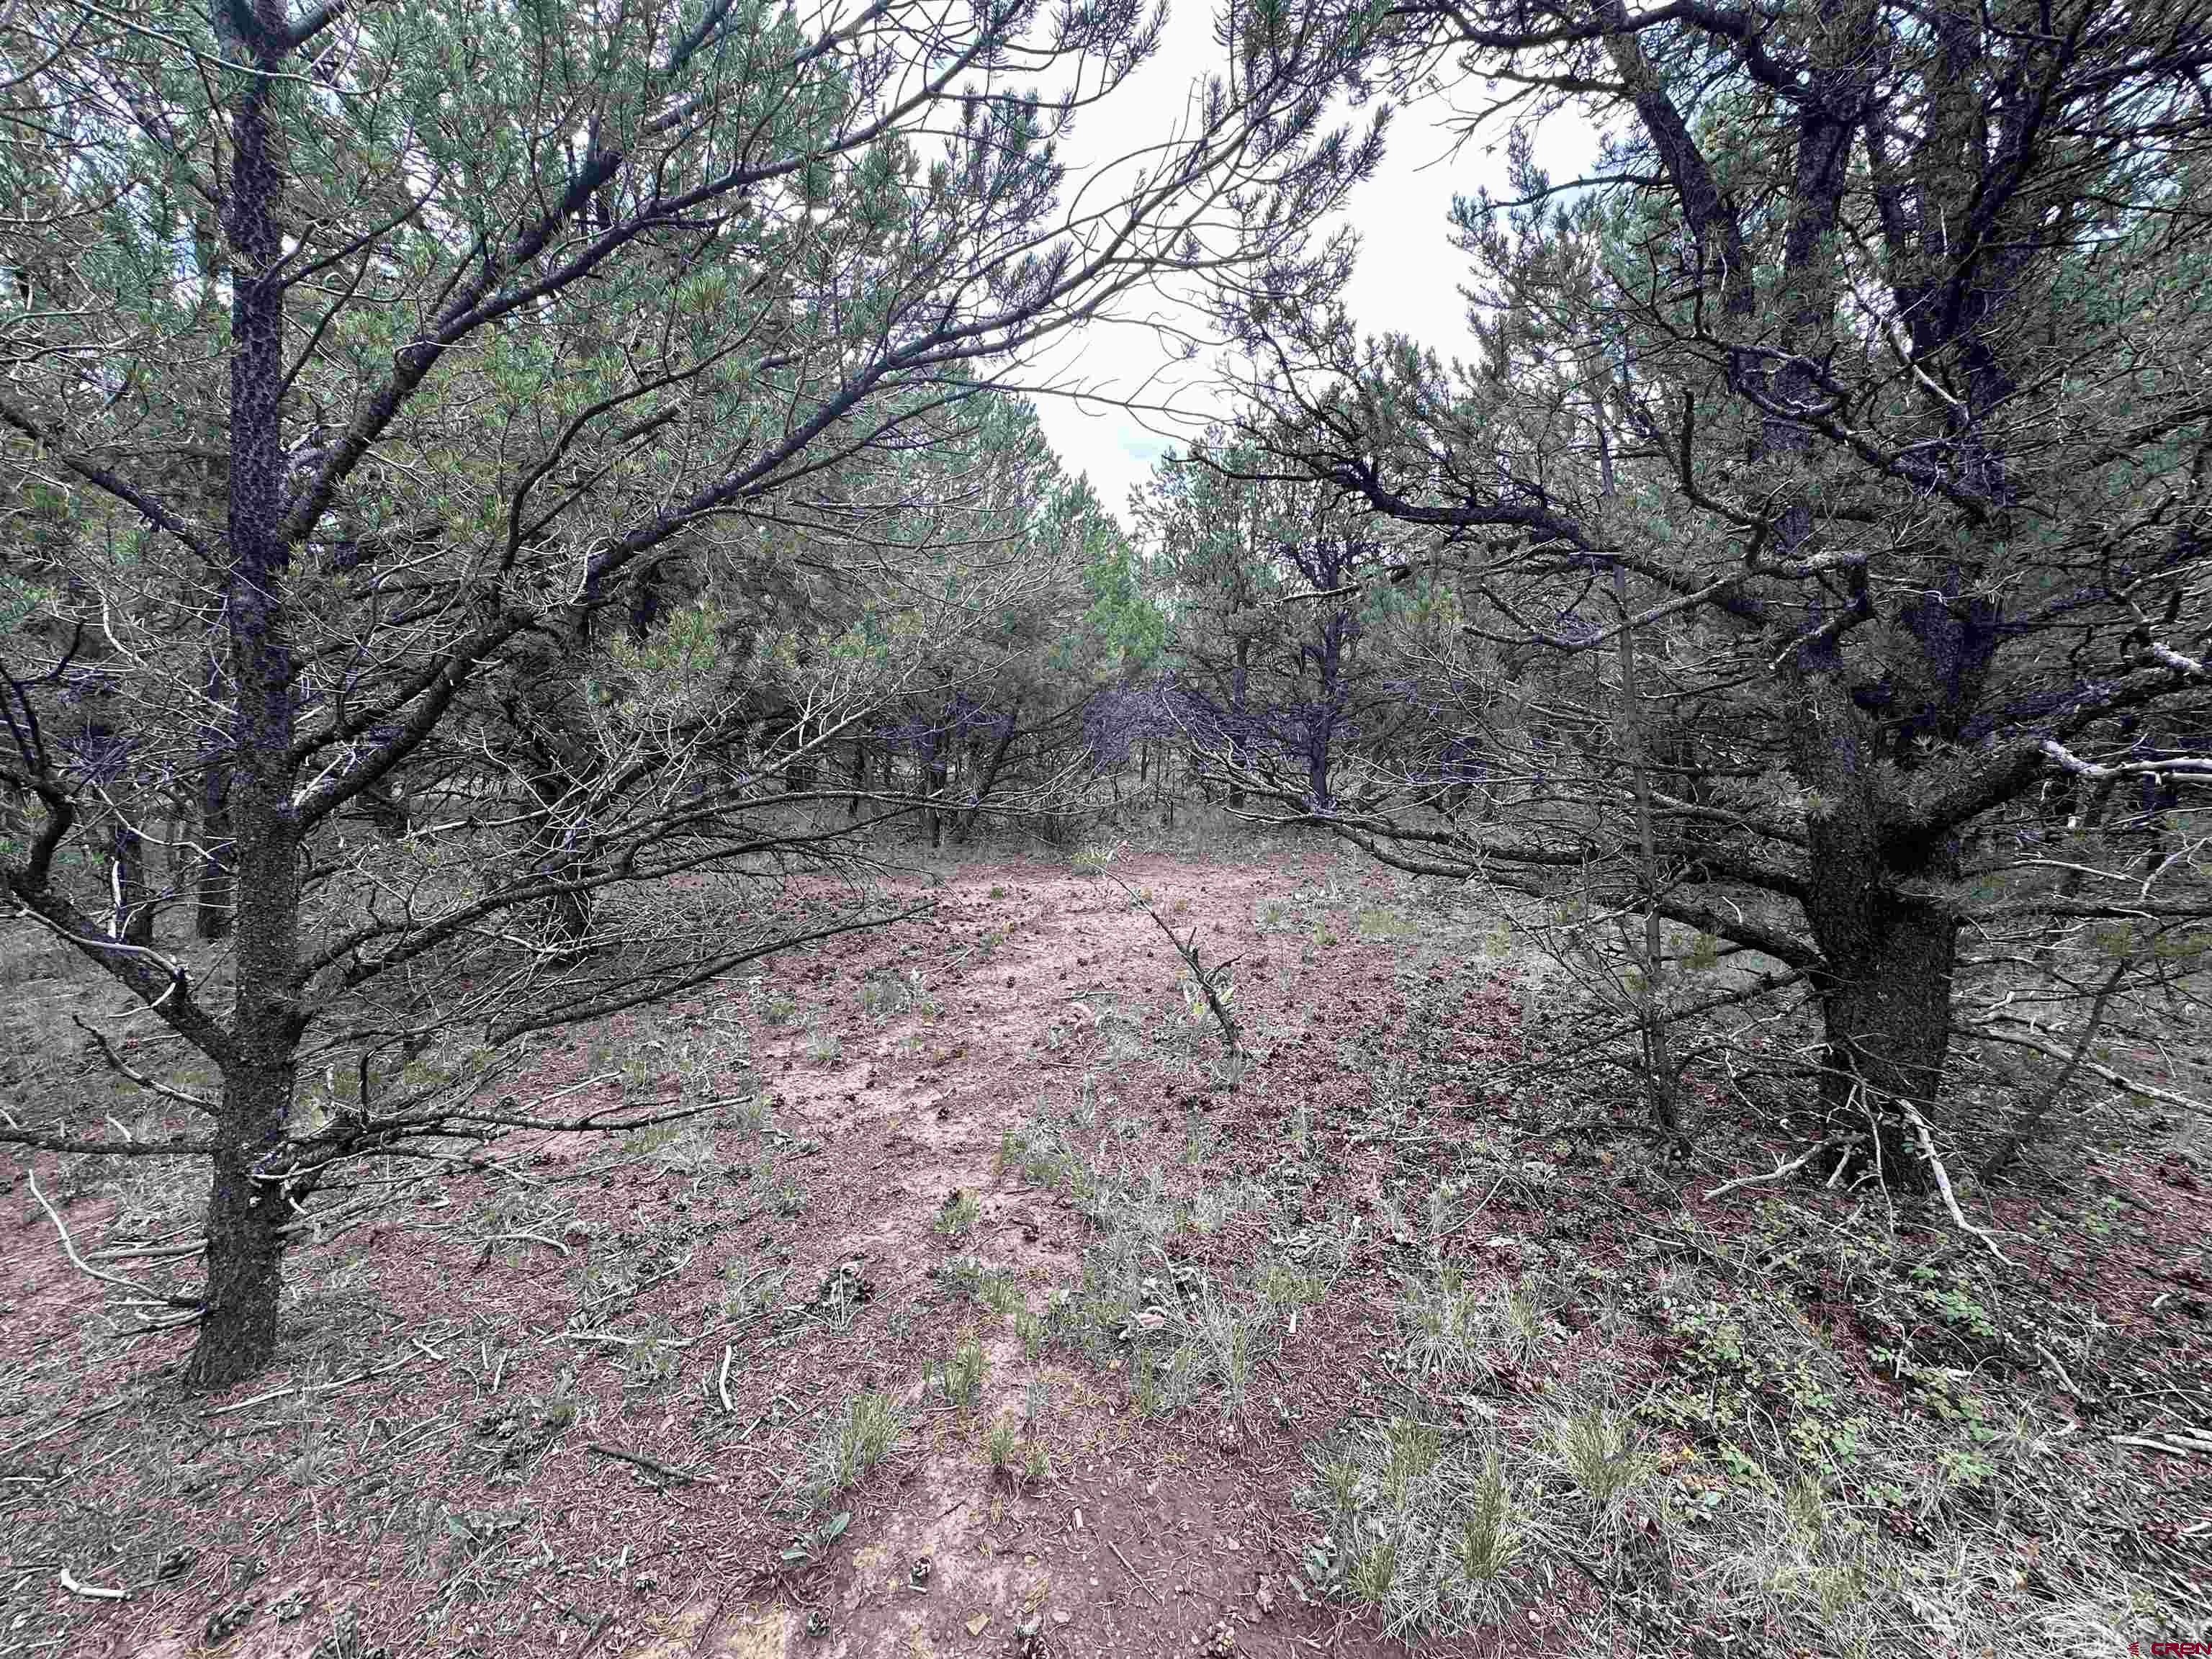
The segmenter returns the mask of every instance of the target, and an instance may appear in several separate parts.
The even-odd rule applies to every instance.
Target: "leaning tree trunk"
[[[298,1045],[305,1024],[299,994],[300,886],[292,745],[295,679],[285,611],[289,550],[282,525],[283,462],[279,422],[284,343],[277,168],[269,118],[274,79],[264,74],[242,82],[234,106],[231,190],[226,225],[232,248],[231,484],[227,526],[232,562],[227,600],[237,750],[231,802],[238,882],[235,1014],[226,1056],[208,1219],[206,1304],[185,1380],[192,1389],[222,1389],[261,1370],[275,1353],[285,1204],[282,1180],[267,1178],[260,1165],[283,1144],[292,1106]],[[263,69],[274,69],[266,26],[251,49]]]

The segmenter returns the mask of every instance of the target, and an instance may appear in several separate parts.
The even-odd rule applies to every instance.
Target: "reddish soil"
[[[1113,884],[1047,865],[962,866],[929,921],[776,957],[763,977],[816,1025],[763,1031],[753,1052],[806,1208],[778,1215],[759,1172],[745,1182],[661,1171],[592,1136],[551,1137],[516,1170],[524,1200],[574,1208],[557,1249],[500,1232],[490,1207],[517,1184],[488,1176],[435,1184],[362,1234],[336,1273],[327,1252],[301,1251],[292,1263],[281,1367],[228,1399],[181,1398],[182,1336],[103,1337],[90,1287],[62,1260],[45,1218],[26,1200],[9,1227],[5,1352],[16,1372],[0,1426],[11,1517],[0,1650],[167,1657],[208,1650],[211,1620],[229,1656],[410,1654],[908,1655],[1026,1652],[1025,1621],[1053,1654],[1363,1652],[1373,1643],[1293,1588],[1295,1446],[1221,1445],[1211,1431],[1142,1424],[1107,1378],[1063,1353],[1028,1366],[1006,1328],[932,1277],[957,1252],[1021,1275],[1032,1305],[1078,1276],[1083,1223],[1060,1200],[994,1173],[1000,1136],[1084,1070],[1084,1034],[1110,1000],[1139,1014],[1172,999],[1180,970],[1157,927]],[[1330,869],[1341,883],[1384,880],[1311,847],[1253,866],[1117,861],[1211,959],[1238,955],[1246,1020],[1306,1024],[1297,950],[1258,936],[1255,906]],[[909,1444],[850,1492],[850,1529],[817,1560],[787,1566],[792,1506],[779,1495],[813,1428],[857,1386],[884,1387],[918,1404]],[[587,1322],[700,1335],[665,1386],[629,1387],[615,1346],[564,1341],[590,1264],[608,1255],[670,1262],[688,1248],[689,1264]],[[748,1275],[781,1269],[787,1306],[853,1257],[864,1258],[870,1297],[852,1323],[769,1316],[724,1337],[719,1297]],[[979,1425],[1020,1408],[1030,1375],[1050,1382],[1053,1478],[1032,1492],[991,1479]],[[1228,1123],[1288,1115],[1292,1086],[1317,1110],[1351,1085],[1309,1058],[1331,1020],[1363,1021],[1358,1000],[1322,1010],[1280,1069],[1249,1079]],[[985,1338],[990,1378],[972,1419],[923,1398],[928,1370],[967,1328]],[[1184,1101],[1218,1103],[1146,1059],[1111,1079],[1124,1104],[1179,1126]],[[918,976],[939,1017],[865,1018],[860,988],[884,973]],[[1389,986],[1390,951],[1347,941],[1326,947],[1331,981]],[[540,1096],[583,1079],[589,1032],[550,1051],[518,1093]],[[951,1193],[977,1195],[981,1220],[957,1246],[932,1226]],[[588,1450],[588,1440],[723,1483],[676,1483]],[[572,1366],[579,1420],[555,1429],[539,1411]],[[660,1030],[715,1018],[727,989],[666,1012]],[[722,1166],[764,1161],[748,1135],[718,1132]],[[96,1236],[106,1217],[94,1202],[68,1212],[73,1236]],[[1291,1386],[1318,1398],[1336,1387],[1318,1364]],[[564,1111],[615,1098],[606,1084],[568,1097]],[[122,1600],[70,1594],[59,1567],[79,1585],[128,1591]],[[725,1339],[732,1351],[725,1413],[718,1386]],[[895,1340],[889,1315],[917,1310]],[[1074,1040],[1047,1047],[1055,1020]]]
[[[1087,1224],[1063,1197],[995,1168],[1001,1134],[1091,1082],[1152,1123],[1170,1162],[1188,1125],[1211,1126],[1224,1176],[1276,1171],[1291,1115],[1308,1108],[1326,1175],[1289,1205],[1291,1219],[1419,1212],[1424,1165],[1486,1098],[1486,1079],[1542,1020],[1423,937],[1361,939],[1352,912],[1405,896],[1389,874],[1311,842],[1247,848],[1237,864],[1135,858],[1115,865],[1212,959],[1239,957],[1238,1008],[1263,1057],[1231,1091],[1146,1042],[1115,1049],[1099,1035],[1109,1004],[1147,1022],[1175,1005],[1180,968],[1155,924],[1114,885],[1036,862],[970,863],[945,880],[935,915],[896,932],[831,939],[659,1016],[552,1045],[515,1091],[533,1098],[586,1081],[597,1040],[742,1023],[775,1110],[772,1138],[720,1121],[708,1153],[686,1164],[584,1135],[503,1146],[511,1171],[428,1182],[369,1226],[295,1258],[278,1369],[222,1400],[181,1395],[182,1334],[134,1335],[56,1249],[52,1230],[9,1165],[0,1364],[0,1656],[1113,1656],[1404,1652],[1365,1620],[1308,1601],[1297,1573],[1306,1528],[1292,1500],[1309,1443],[1353,1413],[1389,1410],[1392,1240],[1383,1237],[1262,1371],[1251,1422],[1139,1418],[1119,1377],[1061,1348],[1029,1362],[1008,1329],[942,1273],[957,1254],[1018,1275],[1031,1310],[1079,1279]],[[2100,1307],[2145,1406],[2106,1411],[2096,1436],[2148,1427],[2159,1401],[2202,1384],[2204,1196],[2185,1164],[2111,1168],[2124,1226],[2047,1271]],[[1671,1186],[1619,1181],[1601,1141],[1553,1142],[1557,1194],[1506,1190],[1452,1243],[1471,1273],[1510,1273],[1539,1239],[1602,1259],[1758,1197],[1705,1202],[1697,1194],[1785,1150],[1737,1139],[1711,1148]],[[861,1388],[887,1389],[912,1408],[907,1443],[846,1494],[843,1535],[791,1559],[803,1451],[827,1417]],[[2149,1456],[2113,1498],[2186,1575],[2185,1525],[2205,1507],[2185,1459]],[[1048,1384],[1052,1478],[1017,1492],[991,1476],[981,1438],[993,1419],[1021,1415],[1034,1377]],[[1424,1133],[1393,1143],[1359,1130],[1373,1057],[1421,1048]],[[981,1404],[958,1412],[929,1385],[934,1366],[972,1334],[990,1359]],[[824,1316],[809,1293],[857,1258],[867,1295],[850,1320]],[[1576,1650],[1565,1591],[1512,1644]],[[862,990],[896,974],[936,1007],[872,1018]],[[120,1218],[117,1198],[96,1193],[64,1212],[82,1247]],[[2027,1182],[1998,1202],[2008,1239],[2031,1230],[2041,1190]],[[976,1196],[981,1219],[956,1243],[934,1225],[951,1194]],[[1263,931],[1257,908],[1304,889],[1304,921]],[[1595,1086],[1575,1079],[1509,1104],[1530,1116]],[[1602,1364],[1662,1366],[1662,1341],[1605,1348]],[[1808,1305],[1848,1322],[1850,1286],[1808,1285]],[[732,1313],[724,1299],[781,1276],[769,1305]],[[1189,1248],[1227,1261],[1244,1244],[1233,1229]],[[658,1376],[634,1364],[647,1337],[677,1362]],[[568,1095],[564,1110],[618,1098],[605,1082]],[[781,995],[802,1024],[764,1024],[761,1009]]]

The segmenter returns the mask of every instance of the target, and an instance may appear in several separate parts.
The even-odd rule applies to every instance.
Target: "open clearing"
[[[1192,845],[1115,857],[1108,870],[1232,972],[1251,1057],[1232,1064],[1152,915],[1097,867],[979,855],[904,878],[941,903],[927,921],[793,953],[653,1017],[586,1027],[548,1046],[515,1092],[574,1103],[726,1098],[714,1115],[634,1135],[503,1142],[496,1172],[410,1165],[399,1200],[292,1259],[279,1369],[224,1398],[181,1396],[182,1335],[143,1335],[66,1261],[25,1174],[34,1170],[80,1251],[193,1226],[194,1200],[162,1168],[10,1158],[0,1330],[0,1655],[854,1655],[1474,1652],[2112,1654],[2207,1634],[2212,1498],[2203,1128],[2162,1118],[2057,1131],[2002,1189],[1972,1195],[2008,1262],[1924,1210],[1795,1178],[1713,1189],[1793,1155],[1743,1093],[1699,1099],[1692,1156],[1669,1158],[1599,1067],[1500,1086],[1600,1020],[1510,950],[1498,916],[1320,842],[1213,826]],[[24,963],[8,1018],[23,1031],[114,1000],[54,954]]]

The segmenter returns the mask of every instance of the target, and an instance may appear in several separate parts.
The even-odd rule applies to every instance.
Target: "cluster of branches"
[[[223,1386],[270,1358],[289,1229],[337,1164],[443,1136],[515,1127],[468,1104],[526,1032],[665,996],[795,940],[888,921],[841,825],[801,817],[834,747],[1010,684],[1084,592],[1097,515],[1053,471],[1028,411],[1000,401],[1042,340],[1168,278],[1287,256],[1375,155],[1323,125],[1358,21],[1293,6],[1229,19],[1226,63],[1143,162],[1067,193],[1054,143],[1154,51],[1158,22],[1121,7],[1043,13],[1034,0],[797,9],[739,3],[291,9],[281,0],[108,7],[34,0],[0,18],[0,461],[9,478],[0,671],[0,890],[16,926],[45,929],[104,970],[217,1081],[205,1094],[164,1084],[109,1042],[119,1068],[204,1127],[161,1146],[17,1123],[4,1138],[47,1150],[204,1157],[212,1172],[193,1385]],[[404,1091],[407,1060],[462,1032],[477,1059],[429,1097]],[[301,1130],[307,1078],[355,1080],[337,1121]],[[838,877],[775,908],[759,884],[806,872]]]
[[[1469,122],[1504,127],[1511,188],[1455,209],[1477,351],[1450,363],[1401,337],[1362,338],[1334,298],[1350,266],[1340,247],[1279,264],[1225,301],[1247,351],[1237,473],[1256,491],[1296,475],[1427,539],[1405,575],[1449,613],[1407,661],[1424,734],[1383,763],[1389,787],[1364,807],[1335,804],[1223,746],[1219,761],[1286,813],[1328,825],[1401,869],[1482,878],[1600,916],[1640,913],[1650,977],[1732,952],[1747,967],[1745,996],[1808,993],[1823,1032],[1809,1059],[1834,1115],[1859,1119],[1889,1176],[1924,1170],[1931,1141],[1999,1127],[1947,1109],[1958,1042],[2045,1056],[2047,1073],[2158,1087],[2094,1057],[2098,1027],[2148,1043],[2199,1022],[2211,884],[2200,790],[2212,779],[2212,424],[2197,363],[2211,339],[2203,186],[2212,175],[2212,16],[2199,0],[2001,4],[1620,8],[1515,3],[1396,8],[1377,65],[1411,94],[1480,82],[1511,91]],[[1539,123],[1563,111],[1607,135],[1589,176],[1555,182],[1534,164]]]

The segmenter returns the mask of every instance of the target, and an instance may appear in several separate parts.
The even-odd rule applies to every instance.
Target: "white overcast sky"
[[[1362,245],[1349,302],[1363,331],[1404,331],[1449,358],[1466,352],[1469,343],[1460,286],[1466,260],[1451,245],[1447,213],[1453,196],[1504,183],[1502,134],[1486,135],[1451,155],[1451,137],[1437,121],[1442,111],[1419,106],[1400,109],[1391,124],[1385,157],[1375,176],[1354,192],[1348,214]],[[1056,382],[1085,386],[1105,393],[1168,403],[1193,415],[1176,438],[1172,419],[1158,412],[1142,415],[1108,402],[1048,395],[1036,399],[1045,432],[1069,470],[1087,474],[1103,505],[1127,521],[1127,498],[1164,449],[1187,441],[1217,407],[1218,352],[1182,364],[1158,337],[1139,326],[1093,326],[1055,346],[1042,365]],[[1080,118],[1073,140],[1062,148],[1074,185],[1087,170],[1173,128],[1194,78],[1216,65],[1221,52],[1212,38],[1212,0],[1173,0],[1163,48],[1127,85]],[[1595,150],[1595,138],[1560,117],[1547,125],[1538,155],[1556,177],[1571,176]],[[1485,143],[1498,138],[1499,154],[1485,155]]]

